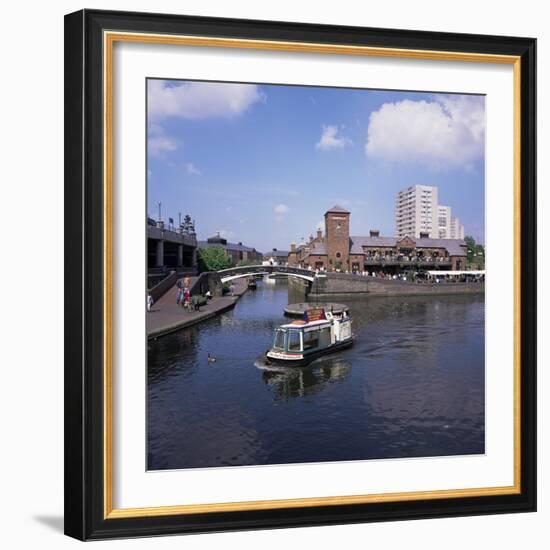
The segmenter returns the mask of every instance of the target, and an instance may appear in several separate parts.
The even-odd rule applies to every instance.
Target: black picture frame
[[[65,525],[66,534],[81,540],[319,525],[536,511],[536,104],[536,39],[526,38],[335,26],[143,13],[84,10],[65,16]],[[104,277],[103,140],[103,34],[105,30],[130,32],[314,43],[430,51],[509,55],[519,57],[521,66],[520,191],[521,238],[520,243],[520,356],[521,490],[517,494],[353,504],[156,516],[105,518],[104,451],[104,373],[103,368],[104,324]]]

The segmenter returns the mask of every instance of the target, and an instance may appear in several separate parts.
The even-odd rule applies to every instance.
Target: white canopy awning
[[[438,270],[430,270],[426,272],[431,275],[438,276],[449,276],[470,275],[485,275],[485,270],[458,271]]]

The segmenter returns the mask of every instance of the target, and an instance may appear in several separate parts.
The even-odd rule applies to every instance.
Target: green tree
[[[208,248],[199,248],[197,252],[198,267],[200,272],[211,271],[216,271],[229,268],[232,264],[231,260],[225,253],[224,249],[220,247],[210,247]]]
[[[249,259],[243,260],[245,259],[241,260],[235,265],[238,267],[243,267],[247,266],[260,265],[262,261],[258,260],[253,260]]]
[[[483,245],[476,243],[475,239],[471,236],[466,236],[464,240],[467,246],[467,263],[470,268],[479,269],[483,269],[485,265],[485,249]]]
[[[464,240],[467,246],[467,260],[470,264],[474,256],[476,244],[475,239],[471,236],[465,236]]]

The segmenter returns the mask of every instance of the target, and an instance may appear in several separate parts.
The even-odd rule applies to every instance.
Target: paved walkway
[[[177,289],[175,285],[158,300],[147,314],[147,332],[148,338],[152,338],[167,334],[213,317],[232,308],[238,300],[247,290],[247,282],[245,278],[234,280],[235,292],[234,296],[227,295],[220,297],[213,297],[205,306],[201,306],[199,312],[176,305]],[[192,283],[197,279],[191,278]]]

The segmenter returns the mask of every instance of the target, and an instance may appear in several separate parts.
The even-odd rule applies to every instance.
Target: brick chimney
[[[375,229],[371,229],[370,232],[370,237],[379,237],[380,234],[379,230]]]

